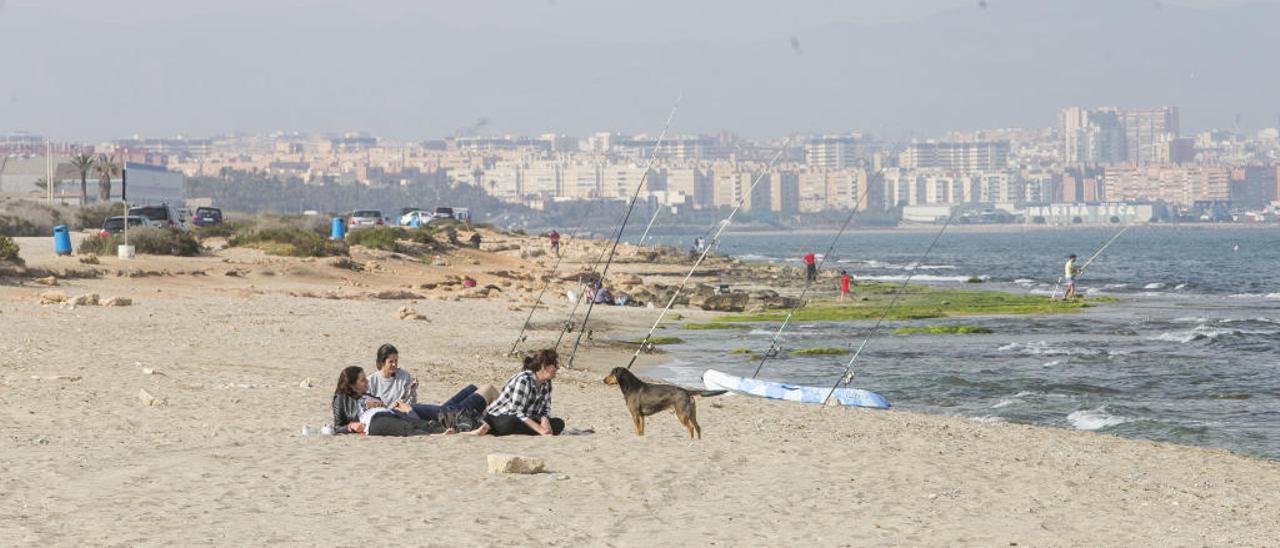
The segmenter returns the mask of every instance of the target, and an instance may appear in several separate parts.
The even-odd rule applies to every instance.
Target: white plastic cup
[[[321,434],[327,436],[334,435],[334,430],[332,426],[325,424],[321,429]]]

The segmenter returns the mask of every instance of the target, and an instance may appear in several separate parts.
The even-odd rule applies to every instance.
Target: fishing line
[[[665,138],[671,123],[679,107],[682,97],[682,92],[677,98],[668,116],[664,127],[655,144],[654,150],[647,163],[643,174],[633,193],[613,241],[612,245],[608,247],[609,251],[608,256],[599,275],[599,280],[602,285],[614,257],[622,235],[633,211],[640,192],[644,187],[653,164],[656,159],[658,149]],[[565,367],[571,367],[583,335],[586,331],[587,325],[596,300],[593,296],[585,312],[583,322]]]
[[[892,310],[902,293],[909,283],[911,279],[919,268],[912,268],[908,273],[901,286],[895,291],[891,300],[859,346],[847,364],[844,372],[835,382],[822,402],[824,407],[841,383],[846,384],[852,380],[853,368],[857,359],[865,348],[871,337],[875,335],[890,311]],[[919,260],[914,264],[922,265],[956,215],[954,209]]]
[[[768,348],[764,353],[761,360],[751,378],[755,379],[758,375],[769,358],[776,355],[782,350],[778,345],[781,335],[788,325],[794,314],[804,303],[804,298],[814,282],[813,280],[807,280],[798,298],[797,302],[788,312],[772,339]],[[858,206],[862,205],[867,196],[864,188],[863,196],[846,218],[838,233],[833,239],[822,258],[817,264],[816,269],[821,271],[842,236],[859,210]]]
[[[1106,249],[1133,225],[1130,224],[1125,226],[1100,247],[1080,268],[1077,272],[1077,275],[1081,275],[1088,266]],[[1060,275],[1049,300],[1056,300],[1057,291],[1063,279]]]
[[[661,322],[691,278],[694,273],[709,253],[745,202],[752,194],[756,186],[771,169],[776,162],[785,152],[790,142],[790,137],[782,145],[780,149],[755,178],[739,199],[737,204],[727,217],[721,221],[712,239],[711,244],[706,246],[690,270],[673,293],[667,303],[631,358],[626,367],[630,370],[642,351],[649,347],[651,338]]]
[[[543,297],[553,280],[564,258],[567,253],[559,253],[555,262],[542,287],[511,348],[507,355],[511,356],[515,354],[518,345],[526,339],[526,332],[536,311],[541,304]],[[584,223],[565,240],[566,248],[568,243],[581,237],[587,230],[586,222],[590,219],[590,215],[599,200],[591,200],[583,216]]]

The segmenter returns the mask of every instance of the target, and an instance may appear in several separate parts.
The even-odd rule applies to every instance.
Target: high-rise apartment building
[[[1119,163],[1125,160],[1127,153],[1124,129],[1117,112],[1113,109],[1102,109],[1092,110],[1079,107],[1069,107],[1062,110],[1059,114],[1064,144],[1063,159],[1069,165],[1082,164]]]
[[[812,140],[805,145],[805,160],[806,166],[812,169],[842,169],[856,165],[857,161],[857,138],[852,136],[823,136]]]
[[[899,166],[909,169],[940,169],[958,172],[989,171],[1001,171],[1007,169],[1010,149],[1008,141],[982,141],[980,142],[937,142],[913,143],[899,156]]]
[[[1156,163],[1159,158],[1158,147],[1165,146],[1165,142],[1179,136],[1179,119],[1177,106],[1164,106],[1147,109],[1123,109],[1118,111],[1121,123],[1124,128],[1128,162],[1139,165]]]

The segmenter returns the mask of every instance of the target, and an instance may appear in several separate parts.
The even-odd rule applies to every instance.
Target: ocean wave
[[[1018,278],[1013,281],[1013,283],[1023,285],[1033,285],[1039,283],[1038,280],[1022,278]]]
[[[1006,422],[1005,418],[997,416],[982,416],[978,417],[969,417],[971,421],[982,423],[995,423]]]
[[[1143,289],[1162,289],[1167,287],[1165,283],[1159,282],[1152,282],[1154,283],[1149,283],[1143,286]]]
[[[1170,320],[1173,323],[1192,323],[1203,324],[1209,321],[1209,319],[1202,317],[1187,316],[1185,317],[1181,317]]]
[[[1067,417],[1068,422],[1075,428],[1079,430],[1090,431],[1095,431],[1123,424],[1132,421],[1132,419],[1121,416],[1111,414],[1106,409],[1106,405],[1095,409],[1085,410],[1081,410],[1070,413]]]
[[[1225,335],[1241,335],[1243,332],[1239,330],[1218,328],[1206,325],[1199,325],[1187,332],[1168,332],[1162,333],[1151,338],[1151,340],[1174,342],[1185,344],[1202,340],[1212,340]]]
[[[1102,350],[1074,345],[1063,347],[1056,346],[1046,341],[1034,341],[1025,343],[1013,342],[998,347],[996,351],[1005,352],[1014,351],[1022,354],[1042,356],[1106,356],[1110,357],[1126,355],[1131,351],[1121,350]],[[1060,360],[1045,363],[1046,367],[1059,364]]]
[[[1122,289],[1128,287],[1129,284],[1123,283],[1113,283],[1109,284],[1105,284],[1102,288],[1110,290],[1117,289]]]
[[[1276,292],[1274,293],[1245,293],[1233,294],[1229,296],[1230,298],[1253,299],[1257,299],[1280,300],[1280,292]]]
[[[905,264],[879,261],[874,259],[863,262],[868,268],[890,270],[904,270],[908,271],[919,270],[953,270],[959,267],[952,265],[921,265],[914,262]]]
[[[1181,283],[1172,288],[1175,290],[1181,290],[1187,287],[1188,283]]]

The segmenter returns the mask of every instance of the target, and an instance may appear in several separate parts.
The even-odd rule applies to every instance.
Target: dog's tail
[[[725,394],[728,390],[689,390],[690,393],[696,396],[709,397]]]

